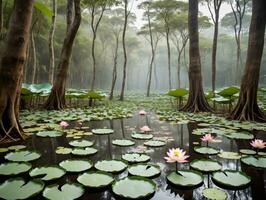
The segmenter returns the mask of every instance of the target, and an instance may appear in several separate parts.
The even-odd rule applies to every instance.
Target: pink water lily
[[[65,128],[69,126],[69,124],[65,121],[61,121],[59,125],[60,125],[61,128]]]
[[[139,113],[139,115],[146,115],[147,114],[145,110],[140,110]]]
[[[166,162],[170,163],[174,163],[176,162],[180,163],[184,163],[188,162],[187,158],[190,156],[184,154],[187,154],[185,153],[187,152],[182,149],[178,148],[171,148],[173,149],[169,149],[168,153],[167,151],[167,156],[169,157],[165,157],[163,158],[167,161]]]
[[[265,141],[258,139],[253,140],[251,143],[250,142],[251,146],[253,146],[255,148],[260,149],[264,149],[266,146],[266,142],[263,142]]]
[[[147,126],[146,125],[142,127],[141,126],[140,131],[145,132],[150,132],[152,130]]]
[[[210,134],[205,134],[204,136],[200,138],[202,141],[210,142],[214,140],[216,138]]]

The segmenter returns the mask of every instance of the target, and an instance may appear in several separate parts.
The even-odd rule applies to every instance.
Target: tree
[[[266,117],[264,113],[259,109],[257,102],[257,92],[259,81],[261,60],[264,46],[264,42],[266,21],[266,12],[265,14],[266,6],[266,0],[252,0],[252,13],[251,22],[249,30],[249,38],[247,55],[245,68],[243,77],[242,78],[240,94],[238,101],[236,106],[231,113],[231,118],[238,120],[243,120],[259,121],[266,122]]]
[[[69,61],[71,56],[72,51],[72,47],[78,30],[80,25],[81,19],[80,4],[80,0],[74,0],[74,18],[72,22],[67,31],[62,48],[61,53],[60,61],[58,65],[58,69],[55,81],[51,92],[45,104],[45,108],[48,109],[57,109],[55,110],[63,109],[66,105],[65,99],[65,95],[66,83],[69,65]],[[67,18],[71,17],[69,14]]]
[[[189,95],[187,103],[181,109],[181,111],[196,112],[207,111],[211,111],[211,109],[208,103],[205,98],[202,84],[201,65],[200,55],[199,50],[199,45],[198,22],[198,0],[189,0],[189,11],[188,20],[189,42]]]
[[[20,93],[21,85],[23,77],[23,69],[25,62],[31,24],[33,8],[33,0],[14,0],[14,6],[9,26],[9,30],[7,36],[6,47],[3,56],[1,60],[0,73],[0,134],[3,138],[0,140],[9,139],[13,140],[18,139],[24,139],[23,131],[20,125],[19,120],[19,111]]]

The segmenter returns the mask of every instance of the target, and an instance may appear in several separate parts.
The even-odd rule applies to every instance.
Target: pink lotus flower
[[[65,121],[61,121],[59,125],[60,125],[61,128],[65,128],[69,126],[69,124]]]
[[[189,161],[187,160],[186,160],[189,156],[184,154],[186,154],[186,151],[183,150],[179,148],[174,149],[173,147],[172,149],[169,149],[168,153],[167,151],[167,156],[169,157],[164,157],[166,161],[166,162],[171,163],[177,162],[180,163],[185,163]]]
[[[146,111],[142,110],[140,112],[139,110],[139,115],[146,115],[147,114]]]
[[[144,126],[139,129],[143,132],[148,132],[152,130],[147,126]]]
[[[210,134],[205,134],[204,136],[200,138],[202,141],[210,142],[214,140],[216,138]]]
[[[265,141],[258,139],[253,140],[251,143],[250,142],[251,146],[253,146],[254,148],[261,149],[262,149],[266,147],[266,142],[263,142]]]

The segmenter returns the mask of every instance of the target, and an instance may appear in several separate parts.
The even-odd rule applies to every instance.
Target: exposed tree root
[[[63,95],[61,94],[61,96],[56,88],[54,90],[54,87],[46,102],[44,106],[47,110],[61,110],[65,108],[66,106],[65,96],[63,93]],[[61,93],[63,92],[59,92]]]

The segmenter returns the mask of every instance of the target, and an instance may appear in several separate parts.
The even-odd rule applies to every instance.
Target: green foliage
[[[183,97],[189,93],[189,91],[187,89],[183,88],[178,88],[174,90],[170,90],[167,94],[169,96],[179,98],[179,97]]]
[[[53,16],[53,14],[50,8],[44,3],[40,1],[34,1],[34,8],[41,12],[44,16],[51,17]]]

